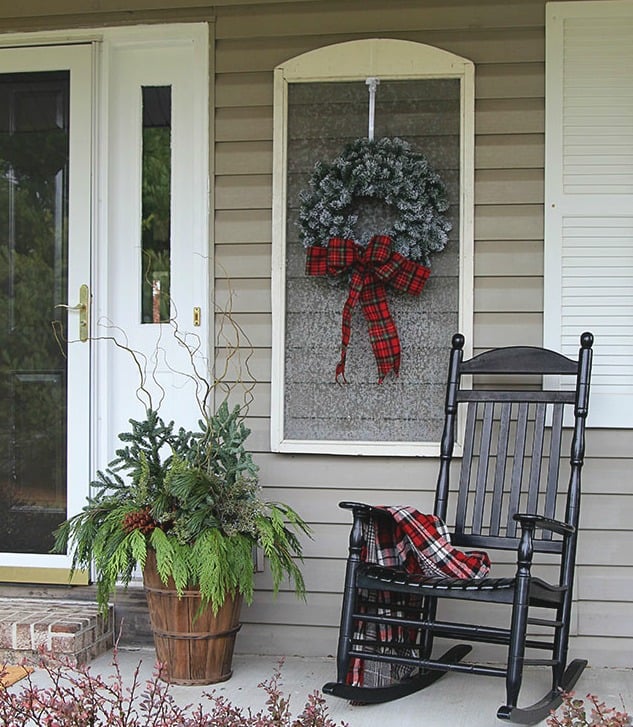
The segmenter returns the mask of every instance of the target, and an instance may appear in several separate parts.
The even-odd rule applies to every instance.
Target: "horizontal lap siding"
[[[255,346],[250,368],[258,380],[250,420],[252,446],[257,450],[262,479],[271,496],[293,504],[312,521],[316,537],[306,547],[305,575],[309,592],[307,607],[285,592],[274,602],[267,573],[259,574],[256,604],[247,611],[240,649],[328,655],[335,652],[344,552],[348,534],[348,515],[335,506],[340,499],[416,504],[423,509],[431,507],[437,462],[425,460],[270,454],[269,449],[270,357],[272,313],[270,295],[272,175],[273,67],[288,58],[328,44],[370,37],[390,37],[431,44],[471,59],[475,64],[476,93],[475,202],[475,348],[520,343],[538,345],[542,343],[544,110],[544,2],[527,0],[512,3],[344,1],[250,7],[246,9],[217,7],[215,69],[215,241],[216,303],[225,307],[232,292],[232,312]],[[585,507],[579,561],[576,645],[584,647],[596,663],[624,663],[633,633],[625,613],[632,597],[629,565],[633,536],[627,527],[633,499],[629,473],[629,432],[589,431]]]

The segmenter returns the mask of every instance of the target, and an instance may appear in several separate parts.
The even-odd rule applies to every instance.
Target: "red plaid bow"
[[[391,250],[391,239],[387,236],[374,236],[365,248],[349,239],[331,238],[327,247],[313,246],[307,248],[306,274],[315,276],[339,275],[351,269],[351,276],[349,294],[342,313],[342,336],[341,357],[336,369],[336,380],[341,376],[345,382],[345,367],[346,353],[351,334],[351,318],[353,308],[360,299],[364,316],[368,323],[370,340],[378,368],[380,383],[392,368],[396,376],[399,372],[401,348],[397,330],[388,306],[385,287],[386,283],[399,290],[416,296],[421,292],[430,274],[429,269]]]

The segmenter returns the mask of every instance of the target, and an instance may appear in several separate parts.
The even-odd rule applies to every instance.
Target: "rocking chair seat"
[[[400,569],[381,566],[373,564],[359,566],[359,586],[376,588],[375,582],[390,585],[390,590],[400,589],[404,592],[419,592],[423,590],[449,590],[472,591],[513,589],[515,578],[453,578],[437,576],[426,576],[420,573],[408,573]]]
[[[420,595],[433,595],[432,591],[443,591],[442,596],[468,599],[470,591],[472,599],[491,601],[498,603],[512,603],[516,581],[515,577],[493,578],[469,578],[469,579],[428,576],[418,573],[408,573],[400,569],[371,564],[361,564],[358,569],[358,578],[357,583],[359,587],[374,590],[382,589]],[[532,577],[530,585],[530,600],[547,601],[548,606],[561,601],[566,589],[549,583],[538,577]]]

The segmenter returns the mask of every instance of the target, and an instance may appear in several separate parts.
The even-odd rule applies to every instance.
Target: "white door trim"
[[[94,335],[98,318],[108,315],[113,300],[107,289],[112,267],[108,242],[112,238],[109,222],[110,147],[108,139],[110,86],[112,79],[110,66],[113,50],[119,48],[191,47],[191,67],[186,69],[195,92],[191,96],[191,151],[186,162],[191,183],[187,189],[178,188],[173,203],[179,206],[187,229],[181,229],[181,239],[189,235],[191,259],[197,264],[200,274],[183,280],[172,293],[175,300],[185,288],[201,307],[204,354],[211,360],[212,349],[213,313],[210,303],[209,192],[209,23],[199,22],[12,34],[0,37],[0,50],[8,48],[21,52],[34,47],[57,53],[60,46],[83,59],[77,70],[77,78],[87,85],[84,93],[71,93],[71,104],[77,104],[89,132],[71,145],[71,164],[82,164],[81,172],[71,171],[71,190],[79,196],[71,213],[81,216],[84,232],[74,233],[69,243],[73,252],[87,256],[86,274],[69,276],[69,304],[75,303],[81,283],[89,283],[94,297],[89,328]],[[110,417],[112,391],[116,391],[110,372],[107,346],[73,343],[73,354],[79,356],[68,375],[75,380],[84,378],[89,396],[86,421],[68,434],[69,454],[77,464],[73,474],[69,473],[69,516],[83,508],[91,476],[113,458],[113,432]],[[71,558],[59,555],[29,556],[29,579],[33,582],[66,582]],[[0,565],[15,569],[25,566],[26,554],[11,554]],[[84,490],[76,486],[77,482],[86,484]],[[77,447],[80,437],[85,443]],[[197,417],[192,407],[194,422]],[[183,215],[184,206],[189,214]]]
[[[101,57],[100,84],[101,89],[99,170],[100,178],[99,239],[103,242],[97,247],[95,276],[100,295],[95,300],[96,331],[99,335],[99,321],[109,321],[124,329],[132,347],[151,355],[160,335],[166,344],[171,335],[168,324],[141,324],[134,318],[138,301],[135,292],[141,277],[139,255],[129,254],[129,265],[117,268],[116,256],[125,256],[125,247],[138,249],[140,242],[140,100],[140,85],[172,85],[172,281],[171,295],[177,309],[177,321],[180,328],[200,336],[203,356],[209,360],[209,334],[213,325],[209,297],[209,242],[208,209],[209,201],[208,24],[192,23],[110,29],[103,37]],[[139,381],[129,359],[109,342],[97,342],[94,398],[99,415],[95,424],[95,469],[103,469],[113,457],[119,431],[129,428],[128,419],[142,417],[145,410],[134,394]],[[177,402],[166,400],[161,412],[166,419],[176,419],[178,425],[194,425],[200,416],[193,403],[183,412],[183,397],[180,393]],[[192,329],[191,309],[194,304],[202,308],[202,322],[199,328]],[[125,393],[121,394],[123,371],[127,368],[133,378],[125,381]],[[117,391],[126,407],[118,407],[112,391]],[[117,285],[123,301],[113,288],[113,280]],[[170,66],[170,59],[186,66]]]

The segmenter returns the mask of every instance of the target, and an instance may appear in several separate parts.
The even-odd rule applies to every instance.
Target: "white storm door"
[[[129,418],[143,419],[146,407],[156,408],[166,421],[175,420],[178,426],[194,426],[200,417],[192,359],[180,342],[184,339],[196,352],[196,370],[204,377],[209,370],[207,343],[210,320],[207,302],[208,254],[208,27],[204,23],[111,30],[105,39],[103,67],[107,72],[105,131],[107,170],[103,238],[108,242],[101,248],[98,267],[102,294],[94,300],[98,308],[96,335],[105,339],[113,338],[135,352],[135,358],[111,340],[100,340],[98,363],[99,442],[98,465],[102,467],[113,458],[119,432],[130,430]]]
[[[93,47],[90,43],[62,46],[0,48],[0,396],[0,580],[40,582],[68,582],[68,556],[50,554],[53,529],[84,505],[89,479],[89,428],[90,342],[80,340],[80,324],[87,331],[89,306],[83,312],[74,308],[79,302],[82,285],[85,297],[90,286],[92,142],[92,87]]]

